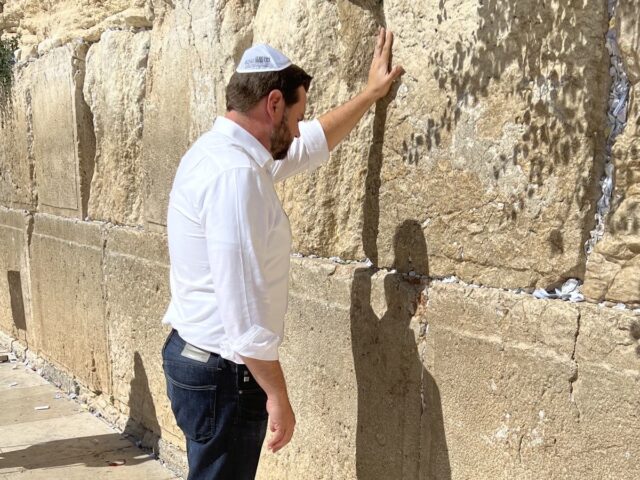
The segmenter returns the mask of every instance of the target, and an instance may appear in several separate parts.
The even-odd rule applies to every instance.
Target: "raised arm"
[[[321,116],[319,120],[325,134],[329,150],[331,150],[345,138],[357,124],[362,117],[375,102],[387,95],[393,82],[404,73],[403,67],[398,65],[392,68],[391,63],[393,40],[393,33],[381,27],[375,46],[373,58],[368,77],[367,85],[361,93],[345,103]]]

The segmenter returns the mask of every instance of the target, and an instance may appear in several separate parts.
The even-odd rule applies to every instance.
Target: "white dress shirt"
[[[218,117],[211,130],[201,136],[183,157],[177,170],[170,196],[167,221],[170,262],[171,302],[162,322],[174,327],[185,341],[237,363],[244,363],[239,355],[264,360],[278,360],[278,346],[283,341],[284,319],[287,307],[291,238],[289,222],[274,188],[274,183],[302,171],[315,169],[328,159],[329,153],[323,129],[317,120],[298,124],[302,136],[294,141],[285,160],[273,160],[269,151],[254,137],[236,123],[223,117]]]

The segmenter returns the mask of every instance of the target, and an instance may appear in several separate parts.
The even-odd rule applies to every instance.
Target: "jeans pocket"
[[[164,361],[163,366],[167,382],[167,391],[177,424],[184,433],[186,437],[194,441],[206,441],[214,436],[216,424],[216,417],[215,413],[216,399],[215,369],[207,367],[182,362]]]

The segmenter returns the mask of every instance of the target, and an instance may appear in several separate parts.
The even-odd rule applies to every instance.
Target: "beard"
[[[285,158],[290,147],[293,141],[293,137],[287,124],[287,117],[285,115],[281,122],[271,134],[271,154],[275,160],[281,160]]]

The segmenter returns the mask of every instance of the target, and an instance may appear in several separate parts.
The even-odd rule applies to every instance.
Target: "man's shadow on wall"
[[[356,440],[356,462],[357,478],[362,480],[423,479],[450,480],[451,474],[439,390],[434,378],[423,366],[418,352],[416,338],[409,324],[418,304],[423,287],[419,278],[403,275],[412,270],[418,274],[428,275],[427,247],[420,223],[408,219],[399,226],[394,237],[395,273],[387,274],[383,279],[386,311],[378,315],[372,305],[372,282],[375,286],[375,268],[362,268],[355,271],[351,292],[351,326],[352,346],[358,391],[358,414]]]
[[[136,351],[134,354],[134,375],[130,383],[129,410],[129,418],[124,430],[125,436],[130,436],[137,446],[150,451],[157,456],[159,452],[159,440],[161,436],[161,429],[157,417],[155,405],[145,368],[140,354]]]

